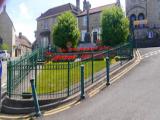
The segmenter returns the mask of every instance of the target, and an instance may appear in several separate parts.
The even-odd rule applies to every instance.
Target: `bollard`
[[[93,57],[94,57],[92,52],[92,83],[94,82],[94,58]]]
[[[107,81],[106,85],[109,86],[110,84],[110,75],[109,77],[110,70],[110,66],[109,57],[106,57],[106,77]]]
[[[120,57],[120,65],[122,66],[123,65],[122,61],[122,57]]]
[[[37,95],[34,83],[34,79],[31,79],[30,81],[32,89],[32,95],[34,99],[35,110],[36,114],[35,113],[36,117],[42,116],[41,115],[41,113],[38,100],[37,97]]]
[[[84,93],[84,65],[81,65],[81,94],[80,98],[83,99],[85,98]]]

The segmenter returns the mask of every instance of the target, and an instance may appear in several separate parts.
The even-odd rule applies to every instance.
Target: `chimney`
[[[21,40],[22,36],[22,32],[19,32],[19,37]]]
[[[6,12],[6,5],[3,6],[3,11]]]
[[[76,6],[79,11],[80,9],[80,0],[76,0]]]
[[[84,0],[83,3],[83,11],[87,10],[86,9],[86,2],[87,4],[86,0]]]

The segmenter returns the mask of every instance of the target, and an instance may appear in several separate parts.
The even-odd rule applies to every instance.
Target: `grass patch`
[[[82,64],[86,67],[84,67],[85,75],[85,80],[91,76],[92,74],[92,63],[91,61],[87,61],[82,63],[82,62],[72,63],[70,65],[70,70],[68,74],[68,64],[67,62],[55,63],[50,62],[47,64],[39,67],[37,79],[37,88],[36,86],[37,92],[38,94],[42,94],[58,92],[63,91],[68,88],[68,84],[71,87],[76,86],[80,81],[80,65]],[[106,67],[106,63],[105,60],[101,60],[97,61],[94,61],[94,73],[96,73],[100,71]],[[111,61],[111,64],[113,64],[116,62],[113,58]],[[69,84],[68,81],[68,77],[69,79]],[[29,92],[31,90],[30,88]]]

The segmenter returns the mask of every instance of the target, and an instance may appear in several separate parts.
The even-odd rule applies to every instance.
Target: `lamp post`
[[[91,5],[88,0],[86,3],[87,17],[87,31],[85,35],[85,41],[87,42],[91,42],[91,38],[89,28],[90,27],[89,24],[90,23],[89,20],[89,11],[91,7]]]

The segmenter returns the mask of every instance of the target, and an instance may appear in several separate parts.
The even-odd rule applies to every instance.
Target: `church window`
[[[144,20],[145,18],[144,14],[142,13],[141,12],[138,16],[138,20]],[[144,24],[140,24],[139,27],[140,28],[144,28]]]
[[[138,16],[138,20],[144,20],[145,18],[143,13],[140,13]]]
[[[130,25],[133,30],[134,25],[134,21],[137,19],[135,14],[132,14],[130,17]]]

